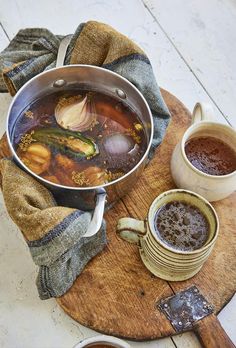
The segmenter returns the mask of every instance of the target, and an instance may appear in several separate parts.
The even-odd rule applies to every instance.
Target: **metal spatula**
[[[217,318],[214,314],[214,308],[204,297],[195,285],[187,289],[167,298],[161,300],[157,305],[159,309],[163,312],[177,333],[192,330],[196,333],[204,347],[209,348],[233,348],[235,346],[225,332]]]

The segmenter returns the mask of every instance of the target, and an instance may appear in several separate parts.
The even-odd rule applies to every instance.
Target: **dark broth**
[[[143,125],[135,112],[123,103],[110,96],[101,93],[82,90],[72,90],[74,91],[58,92],[43,97],[34,102],[23,111],[16,122],[14,130],[14,146],[18,155],[26,166],[34,172],[49,181],[66,186],[77,186],[88,187],[101,185],[113,181],[128,172],[140,161],[147,147],[147,142]],[[80,123],[82,131],[72,129],[64,125],[70,115],[66,109],[67,103],[70,107],[76,103],[73,98],[81,98],[81,100],[87,100],[86,107],[88,111]],[[63,105],[63,113],[58,106]],[[64,116],[59,121],[58,114]],[[82,117],[81,111],[78,117]],[[84,126],[90,125],[88,129]]]
[[[212,175],[217,175],[217,176],[230,174],[236,170],[236,154],[234,150],[228,145],[222,141],[216,138],[212,137],[195,137],[187,141],[185,148],[185,152],[188,159],[194,167],[207,174]]]
[[[157,210],[155,217],[155,224],[156,232],[158,236],[164,243],[173,248],[184,251],[190,251],[195,250],[200,248],[204,245],[208,238],[209,230],[209,223],[204,215],[196,206],[179,201],[174,201],[164,205]]]

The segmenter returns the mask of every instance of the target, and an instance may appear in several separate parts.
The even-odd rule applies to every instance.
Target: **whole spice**
[[[89,185],[89,181],[85,176],[84,172],[79,172],[73,171],[72,174],[72,178],[73,182],[79,186],[87,186]]]
[[[110,171],[106,171],[106,180],[109,182],[113,181],[123,176],[125,174],[122,172],[117,172],[113,173]]]
[[[25,112],[24,115],[29,118],[33,119],[34,117],[34,115],[32,111],[30,110],[29,110]]]
[[[130,128],[128,130],[127,128],[127,133],[132,137],[137,144],[139,144],[141,141],[141,137],[137,135],[137,134],[134,129]]]
[[[72,178],[73,182],[77,184],[79,186],[96,186],[104,184],[106,181],[106,173],[104,169],[95,166],[91,166],[79,172],[77,171],[73,171],[72,174]]]
[[[134,123],[134,126],[135,130],[139,132],[143,130],[143,126],[139,123]]]
[[[29,132],[31,133],[27,133],[22,136],[20,140],[19,147],[22,151],[27,151],[28,148],[31,143],[35,141],[33,138],[34,131]]]

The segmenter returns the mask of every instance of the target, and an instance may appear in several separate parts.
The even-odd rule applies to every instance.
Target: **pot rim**
[[[202,121],[192,124],[185,132],[180,143],[182,155],[185,162],[191,169],[199,175],[200,175],[207,178],[208,179],[220,180],[228,178],[233,176],[236,174],[236,170],[230,173],[223,175],[213,175],[205,173],[200,170],[194,166],[192,164],[188,159],[185,150],[185,146],[186,142],[189,138],[189,134],[196,126],[200,126],[203,125],[211,127],[213,125],[217,124],[217,126],[219,126],[228,130],[235,133],[234,129],[228,125],[223,124],[218,122],[210,121],[205,120],[207,121]]]
[[[151,147],[154,133],[154,125],[151,110],[146,100],[140,91],[128,80],[122,76],[110,70],[101,67],[85,64],[73,64],[71,65],[66,65],[50,69],[51,70],[44,71],[38,74],[25,83],[17,92],[13,98],[9,107],[7,115],[6,124],[6,133],[9,147],[13,155],[25,170],[28,174],[29,173],[39,181],[43,182],[52,186],[55,188],[68,190],[79,191],[97,190],[103,188],[105,188],[109,186],[117,183],[121,181],[127,177],[134,172],[141,165],[148,155]],[[148,144],[145,152],[140,160],[131,170],[121,177],[111,182],[101,185],[97,186],[85,187],[81,187],[67,186],[54,183],[43,178],[32,171],[23,163],[16,153],[11,141],[9,131],[9,121],[10,115],[13,105],[15,101],[23,91],[25,87],[40,76],[44,75],[56,70],[60,71],[62,69],[70,69],[75,67],[82,68],[91,68],[97,70],[103,70],[106,74],[110,74],[122,80],[132,88],[135,90],[135,91],[143,101],[148,111],[150,118],[150,123],[151,127],[149,143]]]
[[[173,253],[183,255],[192,255],[201,253],[210,248],[213,246],[218,236],[219,232],[219,219],[215,209],[214,208],[205,198],[198,194],[192,191],[183,189],[172,189],[162,193],[155,198],[149,207],[148,216],[147,222],[150,229],[150,231],[155,240],[165,249]],[[176,192],[194,196],[198,199],[202,201],[210,210],[211,211],[215,221],[215,233],[212,239],[205,245],[198,249],[197,249],[190,251],[179,250],[171,247],[164,243],[161,239],[157,238],[156,232],[152,229],[153,225],[153,224],[148,221],[150,221],[154,220],[154,215],[152,219],[151,214],[151,210],[157,201],[158,201],[167,195],[171,195]]]

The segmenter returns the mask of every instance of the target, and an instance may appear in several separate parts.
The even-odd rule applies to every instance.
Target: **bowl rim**
[[[181,255],[192,255],[200,253],[212,247],[214,244],[218,236],[219,232],[219,219],[217,214],[213,206],[203,197],[195,192],[183,189],[172,189],[162,193],[155,198],[149,208],[147,222],[151,233],[155,240],[165,249],[173,253]],[[168,195],[172,195],[175,193],[182,193],[189,196],[193,196],[202,201],[209,209],[211,211],[215,221],[215,230],[213,238],[207,244],[200,248],[190,251],[179,250],[171,247],[166,244],[159,239],[153,229],[153,223],[149,223],[155,218],[151,215],[151,211],[155,205],[157,201]]]
[[[145,98],[141,92],[127,79],[120,75],[110,70],[100,67],[91,65],[81,64],[74,64],[70,65],[66,65],[50,69],[51,70],[44,71],[38,74],[25,83],[17,92],[13,98],[10,104],[7,115],[6,124],[6,132],[8,144],[13,155],[13,157],[17,160],[27,173],[29,173],[40,182],[42,182],[48,186],[51,186],[57,189],[71,190],[76,191],[80,191],[97,190],[108,187],[117,183],[121,181],[133,173],[145,160],[149,153],[152,144],[154,132],[154,124],[151,110]],[[9,129],[9,120],[13,105],[22,92],[26,87],[28,85],[34,81],[39,77],[50,73],[53,71],[59,71],[63,69],[71,69],[73,68],[88,68],[96,70],[101,70],[108,74],[112,75],[122,80],[132,88],[135,90],[144,103],[147,109],[149,115],[150,121],[150,137],[145,151],[143,155],[139,161],[130,171],[126,173],[121,177],[111,182],[102,185],[86,187],[64,186],[66,185],[57,184],[43,178],[35,173],[26,166],[21,160],[18,156],[13,146],[10,138]]]
[[[200,127],[205,125],[207,129],[207,126],[211,127],[212,125],[216,125],[222,128],[224,128],[228,130],[236,135],[235,131],[231,126],[223,124],[219,122],[210,121],[204,120],[206,121],[201,121],[193,124],[186,130],[181,140],[180,144],[181,148],[181,152],[185,162],[191,169],[199,175],[200,175],[207,178],[208,179],[221,180],[234,176],[236,174],[236,170],[230,173],[223,175],[213,175],[205,173],[200,170],[194,166],[192,164],[188,159],[185,150],[185,145],[191,135],[192,134],[188,135],[195,127],[197,131],[197,126]]]
[[[105,343],[116,344],[117,346],[117,348],[131,348],[129,344],[122,340],[118,338],[112,336],[104,335],[98,335],[92,337],[86,338],[81,341],[74,346],[72,347],[75,348],[86,348],[86,345],[96,343]]]

